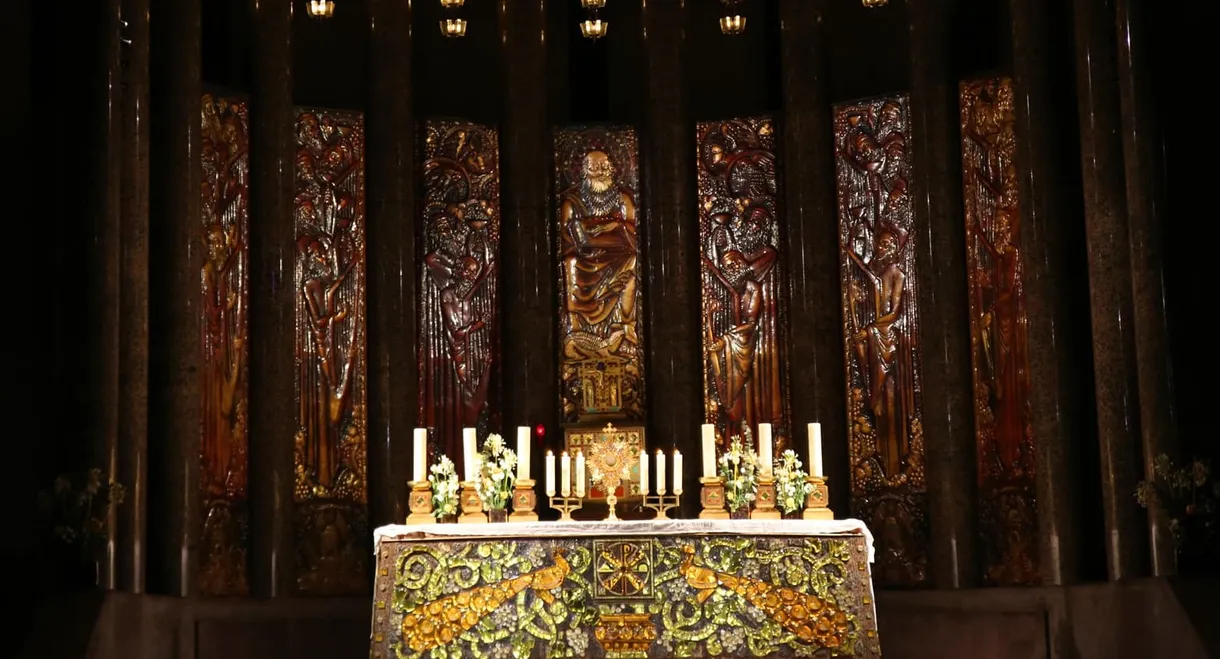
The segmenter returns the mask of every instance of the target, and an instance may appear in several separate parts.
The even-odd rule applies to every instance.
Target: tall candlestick
[[[582,451],[578,451],[576,457],[576,461],[574,477],[575,481],[575,496],[579,498],[585,496],[586,474],[586,466],[585,457]]]
[[[548,497],[553,497],[556,491],[555,478],[555,457],[549,449],[545,456],[546,484],[546,493]]]
[[[702,438],[702,454],[703,478],[711,478],[716,476],[715,430],[713,424],[702,424],[701,428]]]
[[[773,454],[772,427],[770,423],[760,423],[758,428],[759,440],[759,458],[762,475],[768,477],[772,475],[773,465]]]
[[[464,461],[465,481],[470,482],[474,482],[477,477],[477,437],[475,428],[463,428]]]
[[[639,468],[640,478],[639,480],[640,494],[646,497],[649,493],[649,464],[647,452],[642,449],[639,455]]]
[[[531,476],[530,467],[530,431],[528,427],[520,426],[517,429],[517,480],[529,480]]]
[[[683,457],[680,451],[675,450],[673,457],[673,493],[680,496],[683,492]]]
[[[413,471],[414,475],[413,482],[418,483],[423,482],[427,480],[426,472],[427,466],[427,430],[423,428],[414,428],[414,460]]]
[[[657,495],[665,495],[667,490],[666,475],[666,456],[659,448],[656,453],[657,485]]]
[[[822,439],[820,423],[808,423],[810,463],[810,475],[820,478],[824,477],[822,455]]]
[[[560,491],[562,496],[566,497],[571,496],[571,458],[565,450],[561,456],[561,474]]]

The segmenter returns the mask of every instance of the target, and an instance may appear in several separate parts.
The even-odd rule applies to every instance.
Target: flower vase
[[[488,521],[492,523],[506,523],[508,519],[508,510],[503,508],[501,509],[490,509],[488,512]]]
[[[437,519],[437,524],[457,524],[457,514],[441,515]]]
[[[789,520],[797,520],[802,519],[802,510],[799,508],[790,512],[782,512],[782,519]]]
[[[730,519],[749,519],[750,515],[750,510],[749,506],[743,506],[739,508],[730,511]]]

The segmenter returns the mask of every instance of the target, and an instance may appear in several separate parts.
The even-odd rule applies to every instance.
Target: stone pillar
[[[1079,580],[1080,546],[1080,520],[1075,471],[1079,463],[1079,445],[1084,434],[1088,400],[1078,364],[1081,356],[1071,341],[1074,328],[1087,319],[1079,318],[1072,295],[1072,262],[1083,257],[1072,251],[1069,238],[1073,230],[1065,168],[1060,146],[1065,142],[1057,123],[1048,119],[1071,100],[1056,95],[1052,64],[1045,44],[1050,43],[1047,14],[1051,0],[1009,0],[1016,117],[1016,156],[1021,204],[1021,249],[1027,312],[1030,380],[1038,385],[1031,387],[1029,402],[1037,460],[1035,476],[1039,527],[1040,569],[1044,585],[1069,585]]]
[[[503,386],[502,403],[504,436],[514,443],[516,425],[544,424],[555,440],[560,443],[557,335],[557,270],[553,260],[554,220],[550,203],[552,138],[547,117],[546,17],[544,0],[500,0],[499,13],[504,72],[504,110],[500,132],[501,170],[501,299]],[[543,451],[533,450],[532,474],[542,474]]]
[[[254,44],[251,104],[251,220],[250,224],[251,306],[249,318],[250,353],[249,482],[251,514],[248,568],[251,595],[263,597],[280,597],[293,595],[295,558],[293,538],[294,484],[293,444],[300,413],[295,403],[294,304],[295,231],[292,212],[294,194],[295,112],[292,100],[291,0],[260,0],[253,8]]]
[[[920,336],[925,374],[923,381],[923,417],[928,475],[931,576],[937,588],[973,587],[978,575],[976,551],[977,489],[966,255],[962,194],[957,83],[950,75],[948,52],[948,6],[946,0],[910,0],[911,76],[911,110],[913,165],[912,192],[918,230],[914,236],[918,274],[918,299],[922,318]]]
[[[1164,164],[1159,139],[1149,60],[1151,44],[1144,0],[1117,0],[1118,75],[1129,231],[1135,339],[1142,439],[1144,479],[1154,479],[1153,462],[1160,453],[1178,458],[1178,430],[1175,416],[1170,341],[1166,319],[1160,210],[1166,201],[1161,176]],[[1164,508],[1150,507],[1148,513],[1152,573],[1158,577],[1176,572],[1176,550]]]
[[[367,201],[367,243],[370,249],[367,291],[369,369],[368,466],[371,528],[390,523],[403,523],[406,518],[412,430],[417,425],[419,376],[417,354],[417,277],[415,230],[415,129],[412,108],[411,68],[412,64],[411,4],[400,0],[372,0],[370,7],[370,97],[366,115]]]
[[[1120,114],[1113,0],[1073,0],[1080,146],[1088,263],[1095,388],[1108,573],[1111,581],[1146,574],[1147,537],[1143,516],[1132,498],[1140,474],[1139,430],[1140,426],[1131,261],[1124,173],[1119,165],[1123,160],[1122,118]]]
[[[780,3],[781,39],[781,73],[783,93],[782,138],[784,202],[787,225],[790,290],[790,377],[795,449],[802,455],[807,451],[806,422],[821,422],[824,438],[824,463],[829,479],[832,510],[847,511],[851,505],[846,418],[847,403],[843,383],[845,353],[842,338],[842,301],[838,273],[839,261],[833,130],[833,118],[829,95],[824,23],[829,6],[829,0],[814,0],[808,3]],[[809,456],[804,457],[806,468],[810,468]]]
[[[648,361],[649,431],[652,445],[664,448],[671,442],[683,452],[691,469],[699,470],[700,454],[699,428],[702,421],[702,348],[700,335],[699,236],[694,194],[694,126],[689,117],[683,79],[685,44],[685,0],[643,3],[647,88],[646,102],[649,111],[643,133],[643,196],[647,209],[643,225],[647,261],[645,295]],[[683,517],[694,517],[699,510],[695,476],[690,476],[682,508]]]
[[[149,436],[157,439],[149,445],[149,491],[158,493],[149,499],[149,526],[156,534],[150,541],[148,582],[151,591],[178,596],[192,596],[195,592],[197,528],[202,397],[200,388],[201,338],[200,275],[203,257],[200,232],[202,168],[200,122],[202,43],[202,0],[155,0],[150,10],[155,19],[150,55],[153,96],[150,111],[150,226],[157,228],[151,238],[158,246],[151,254],[153,314],[150,318],[150,389],[151,395]]]
[[[123,50],[120,161],[120,193],[122,246],[119,294],[119,457],[118,480],[127,487],[127,500],[120,512],[116,536],[118,555],[118,587],[138,594],[145,590],[145,573],[148,493],[147,486],[149,350],[149,100],[150,67],[149,0],[121,0]]]

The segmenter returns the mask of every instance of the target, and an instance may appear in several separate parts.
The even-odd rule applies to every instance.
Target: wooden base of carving
[[[776,488],[774,478],[764,476],[759,478],[759,486],[756,495],[755,509],[750,512],[750,519],[781,519],[782,515],[775,507]]]
[[[458,519],[458,524],[469,524],[488,523],[488,518],[483,509],[482,501],[473,482],[462,482],[461,503],[462,514]]]
[[[699,519],[729,519],[730,515],[725,508],[725,495],[723,482],[720,477],[704,477],[699,479],[702,486],[700,499],[702,507]]]
[[[538,521],[538,516],[536,512],[536,495],[534,488],[537,481],[530,480],[517,480],[515,484],[512,502],[513,511],[509,518],[509,522],[531,522]]]
[[[806,500],[806,507],[801,518],[808,520],[831,520],[835,519],[833,511],[828,506],[829,501],[828,490],[825,479],[820,477],[809,476],[806,481],[813,487]]]
[[[412,483],[409,498],[409,505],[410,513],[407,518],[406,525],[412,525],[431,524],[436,523],[433,513],[432,495],[430,482],[426,481]]]

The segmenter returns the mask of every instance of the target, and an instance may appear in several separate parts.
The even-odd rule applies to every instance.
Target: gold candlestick
[[[809,476],[806,481],[813,487],[807,497],[805,510],[803,511],[802,518],[808,520],[834,520],[834,513],[828,506],[829,501],[828,490],[825,479],[821,477]]]
[[[724,485],[722,479],[718,477],[701,477],[700,482],[702,486],[700,501],[703,509],[699,515],[700,519],[729,519],[730,515],[725,508],[725,498]]]
[[[462,515],[458,519],[458,524],[488,523],[488,518],[485,512],[483,512],[483,503],[474,482],[468,481],[462,483],[461,502]]]
[[[776,488],[774,478],[769,476],[763,476],[759,478],[759,484],[756,496],[756,505],[750,516],[751,519],[781,519],[782,515],[775,507]]]
[[[411,483],[411,491],[409,495],[409,506],[410,512],[405,523],[409,525],[431,524],[436,522],[433,513],[432,495],[430,482],[426,480]]]
[[[679,506],[680,494],[675,494],[671,495],[644,495],[644,499],[643,507],[657,511],[656,519],[672,519],[668,514],[668,510]]]
[[[582,497],[570,496],[555,496],[553,495],[549,497],[549,505],[561,513],[560,521],[572,521],[571,512],[581,509],[583,505],[582,501]]]
[[[536,505],[536,495],[534,489],[536,481],[530,479],[522,480],[515,481],[512,503],[514,509],[509,518],[509,522],[531,522],[538,521],[538,516],[535,511]]]

